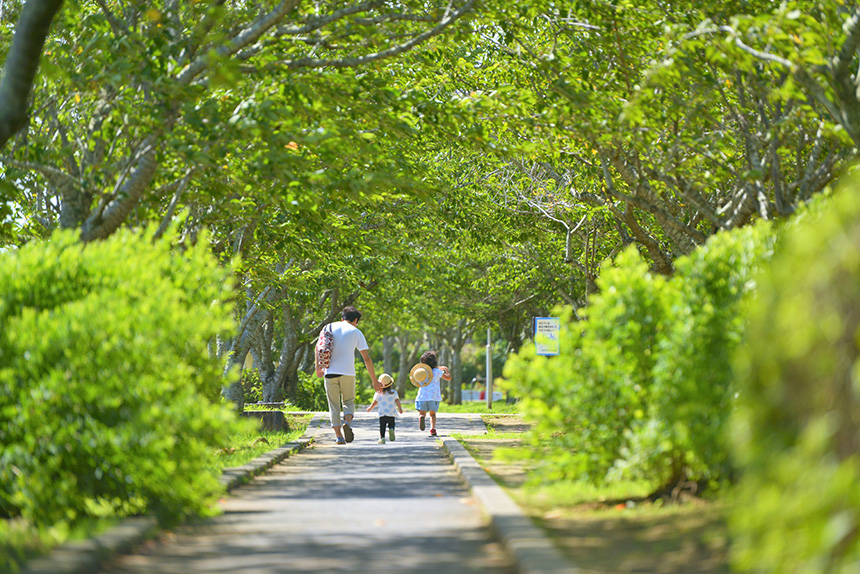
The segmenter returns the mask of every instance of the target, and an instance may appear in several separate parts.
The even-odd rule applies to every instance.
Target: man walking
[[[336,436],[337,445],[353,441],[354,435],[351,423],[354,417],[355,385],[355,351],[358,350],[363,359],[375,390],[381,390],[382,386],[377,380],[373,364],[368,351],[368,345],[363,334],[357,327],[361,314],[355,307],[347,306],[342,311],[342,321],[329,324],[324,327],[330,329],[333,339],[330,366],[322,371],[317,367],[317,376],[325,377],[325,386],[330,414],[331,424]],[[318,348],[315,348],[316,365],[319,365]],[[341,424],[341,404],[343,408],[343,424]]]

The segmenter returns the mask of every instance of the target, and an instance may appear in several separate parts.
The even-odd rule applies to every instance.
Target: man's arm
[[[368,350],[361,350],[360,353],[363,359],[368,372],[370,376],[373,387],[375,391],[380,392],[382,391],[382,384],[378,381],[373,364],[372,360],[369,354]]]

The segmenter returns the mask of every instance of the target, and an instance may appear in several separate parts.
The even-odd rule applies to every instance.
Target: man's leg
[[[338,378],[340,391],[343,402],[344,422],[343,432],[346,442],[352,442],[354,438],[354,434],[351,425],[354,415],[355,405],[354,407],[355,397],[355,376],[343,375]]]
[[[355,377],[353,376],[343,375],[337,379],[340,386],[340,392],[342,397],[343,405],[344,420],[348,422],[352,421],[355,409]]]
[[[343,439],[341,428],[340,412],[341,394],[339,382],[340,378],[332,378],[330,379],[324,379],[324,384],[326,393],[330,416],[331,425],[339,442]]]

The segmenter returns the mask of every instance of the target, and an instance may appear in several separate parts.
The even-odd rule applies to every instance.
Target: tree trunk
[[[439,342],[432,347],[438,350],[438,364],[451,367],[450,349],[447,344]],[[453,405],[453,397],[451,387],[451,381],[442,380],[440,383],[440,388],[443,400]]]
[[[393,363],[394,358],[393,354],[395,341],[394,341],[393,337],[387,335],[383,337],[383,372],[390,374],[393,372]]]
[[[411,368],[418,360],[420,350],[424,341],[423,337],[410,344],[410,334],[406,332],[399,332],[395,337],[400,352],[400,356],[397,380],[396,381],[396,390],[402,398],[406,392],[407,384],[411,384],[409,381],[409,372]]]
[[[282,387],[276,376],[276,371],[267,369],[265,373],[261,372],[260,375],[262,383],[262,398],[263,402],[279,402],[283,400]]]
[[[267,318],[263,305],[270,306],[274,304],[280,296],[280,290],[270,287],[263,290],[256,302],[252,305],[240,324],[238,336],[234,340],[230,352],[229,359],[226,364],[223,373],[225,378],[234,367],[242,364],[246,355],[250,350],[263,325]],[[228,383],[223,392],[224,397],[235,404],[237,410],[241,412],[244,406],[244,394],[241,380],[236,380]]]
[[[298,369],[290,369],[285,372],[285,376],[283,381],[279,388],[283,390],[286,398],[291,399],[296,398],[298,394],[299,378]]]
[[[462,347],[465,341],[462,341],[460,345],[454,348],[452,354],[453,356],[451,373],[452,377],[450,384],[452,388],[452,395],[453,399],[452,404],[462,404],[462,364],[461,355]]]
[[[444,335],[449,347],[445,348],[446,359],[446,365],[449,351],[452,360],[448,366],[451,372],[452,378],[448,385],[449,389],[449,402],[452,404],[460,404],[462,400],[462,375],[461,352],[466,340],[470,337],[473,327],[470,321],[466,319],[460,319],[457,323],[456,327],[448,330]]]

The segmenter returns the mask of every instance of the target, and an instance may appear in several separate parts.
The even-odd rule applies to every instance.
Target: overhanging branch
[[[0,149],[18,131],[26,125],[27,111],[27,103],[38,66],[43,47],[53,19],[61,7],[63,0],[29,0],[24,8],[16,29],[11,48],[8,55],[0,85]]]

